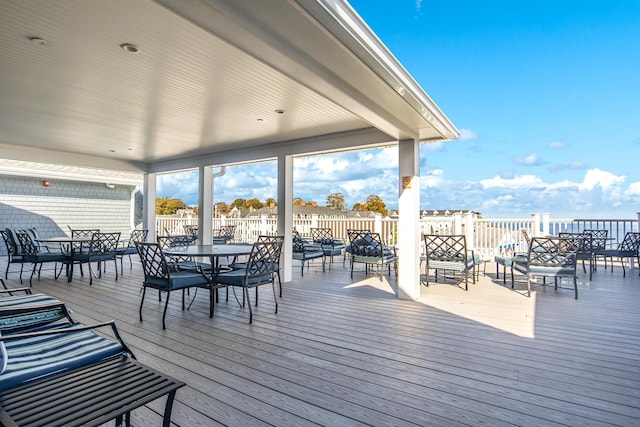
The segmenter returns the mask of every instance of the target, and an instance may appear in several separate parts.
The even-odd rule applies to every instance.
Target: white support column
[[[199,167],[199,186],[198,209],[198,239],[201,244],[212,244],[213,213],[213,184],[212,167],[210,166]]]
[[[376,212],[375,214],[374,212],[374,226],[372,232],[380,234],[382,239],[385,239],[385,236],[382,236],[382,216],[381,214]]]
[[[420,182],[420,172],[419,168],[420,162],[419,140],[401,140],[399,144],[399,210],[398,233],[399,258],[398,263],[398,298],[417,300],[420,296]]]
[[[292,267],[293,263],[292,256],[292,248],[293,210],[293,156],[278,156],[278,192],[277,199],[278,203],[277,207],[278,221],[277,227],[278,235],[284,235],[284,243],[282,251],[282,281],[287,282],[292,281]]]
[[[142,191],[143,195],[143,223],[142,228],[148,230],[148,234],[147,241],[152,242],[156,241],[157,232],[156,227],[156,174],[150,173],[152,174],[145,174],[143,178],[143,187]]]

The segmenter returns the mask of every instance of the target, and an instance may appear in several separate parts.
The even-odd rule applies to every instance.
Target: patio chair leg
[[[248,308],[249,306],[250,317],[249,322],[251,325],[252,321],[252,309],[249,297],[249,289],[248,287],[244,287],[243,289],[243,293],[246,297],[247,303]]]
[[[166,329],[166,325],[165,320],[168,307],[169,300],[170,294],[172,292],[167,292],[167,293],[164,310],[163,313],[162,321],[163,329],[164,330]],[[184,292],[183,294],[183,299],[184,297]]]
[[[144,285],[142,289],[142,294],[141,301],[139,309],[139,318],[141,322],[142,320],[142,310],[145,296],[146,292],[146,288]]]
[[[274,298],[275,308],[275,312],[277,315],[278,309],[278,303],[276,293],[275,284],[272,280],[272,287]]]

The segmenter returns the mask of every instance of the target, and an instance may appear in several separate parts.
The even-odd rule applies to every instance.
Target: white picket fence
[[[556,235],[561,232],[581,232],[586,229],[607,229],[611,238],[610,243],[614,248],[623,238],[626,232],[633,231],[637,232],[639,228],[640,214],[637,219],[551,219],[548,214],[533,214],[528,218],[503,218],[497,219],[477,218],[472,214],[455,214],[445,217],[421,217],[420,228],[421,234],[466,234],[468,247],[472,249],[484,260],[492,260],[495,255],[511,251],[525,251],[527,246],[522,229],[531,236]],[[310,236],[310,228],[321,227],[331,228],[335,238],[347,240],[347,229],[364,229],[379,233],[387,244],[395,244],[397,240],[397,218],[377,216],[373,218],[360,218],[328,219],[313,215],[309,218],[294,219],[293,223],[296,230],[304,236]],[[244,218],[213,218],[213,229],[226,225],[236,225],[235,241],[252,242],[260,235],[274,235],[277,231],[277,219],[265,216],[260,217]],[[156,229],[159,235],[174,234],[183,234],[185,225],[197,225],[197,217],[182,218],[171,216],[157,216],[156,221]]]

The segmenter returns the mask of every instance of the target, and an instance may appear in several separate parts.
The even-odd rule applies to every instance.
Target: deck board
[[[137,262],[115,281],[112,266],[89,287],[87,275],[77,275],[72,283],[53,279],[47,271],[33,289],[66,301],[76,319],[88,323],[113,319],[140,361],[188,383],[177,394],[172,419],[175,425],[188,426],[231,425],[235,426],[374,425],[639,425],[640,421],[640,281],[637,268],[622,278],[622,272],[599,269],[591,282],[580,281],[578,301],[570,289],[536,288],[532,298],[526,298],[526,285],[519,279],[514,290],[497,279],[492,268],[467,292],[449,283],[431,283],[418,301],[406,301],[395,298],[395,278],[355,271],[353,281],[339,262],[325,272],[313,264],[303,278],[295,267],[293,281],[285,284],[276,315],[271,290],[263,286],[252,324],[248,325],[248,313],[221,289],[213,320],[208,317],[208,296],[200,289],[190,309],[182,312],[178,293],[171,296],[165,332],[161,327],[162,304],[154,291],[148,293],[143,312],[144,322],[138,320],[141,271]],[[135,425],[153,425],[164,403],[158,400],[134,415]],[[10,286],[20,286],[16,279],[8,281]]]

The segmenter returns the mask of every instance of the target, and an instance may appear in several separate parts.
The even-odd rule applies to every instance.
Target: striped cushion
[[[5,390],[50,374],[66,371],[93,363],[123,353],[123,348],[119,343],[90,331],[68,331],[63,333],[39,337],[21,338],[4,341],[0,344],[2,355],[2,371],[0,375],[0,390]]]
[[[67,316],[61,302],[59,300],[43,294],[27,295],[11,296],[0,298],[0,333],[5,335],[20,332],[27,332],[33,330],[39,329],[51,323],[65,324],[69,323]],[[48,308],[46,304],[55,304]],[[18,310],[24,310],[21,312],[15,312]]]

